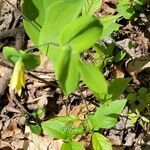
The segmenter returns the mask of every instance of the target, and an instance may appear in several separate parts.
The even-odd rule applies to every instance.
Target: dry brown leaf
[[[63,140],[55,140],[52,138],[48,136],[39,136],[35,134],[34,134],[30,131],[29,127],[26,127],[25,132],[27,136],[28,140],[28,145],[27,150],[33,150],[34,147],[34,150],[60,150],[60,148],[63,142],[61,141]]]

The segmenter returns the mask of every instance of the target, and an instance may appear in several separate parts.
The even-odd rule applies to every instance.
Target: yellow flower
[[[10,83],[10,90],[15,90],[15,94],[16,93],[20,96],[22,91],[22,87],[24,87],[25,83],[25,74],[24,65],[21,59],[19,59],[16,63],[14,68]]]

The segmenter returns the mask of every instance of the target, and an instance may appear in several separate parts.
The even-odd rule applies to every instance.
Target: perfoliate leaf
[[[40,57],[30,53],[27,53],[21,50],[19,51],[18,52],[15,48],[11,47],[5,47],[4,46],[3,51],[4,58],[8,60],[14,64],[21,58],[22,61],[26,70],[30,70],[34,69],[38,66],[40,65]]]
[[[33,1],[29,0],[24,0],[23,9],[23,13],[25,17],[23,21],[24,27],[27,33],[33,42],[37,45],[39,40],[39,34],[43,24],[48,7],[53,4],[53,3],[57,1],[58,0],[31,0]]]
[[[62,1],[58,1],[56,2],[50,7],[49,8],[46,15],[40,35],[39,43],[40,45],[46,43],[50,42],[57,43],[58,45],[58,41],[59,35],[62,29],[70,22],[76,19],[79,15],[81,11],[81,8],[84,2],[84,0],[64,0]],[[47,50],[47,49],[47,47],[42,47],[41,49],[45,54]],[[50,49],[48,49],[48,50],[52,50]]]
[[[94,13],[98,11],[100,8],[102,4],[102,0],[85,0],[85,3],[82,9],[82,15],[94,15]]]
[[[113,150],[112,147],[112,146],[109,140],[101,134],[95,132],[92,136],[92,140],[93,148],[95,150]]]
[[[15,48],[11,47],[4,47],[3,50],[3,54],[4,58],[13,63],[14,64],[19,60],[20,56],[20,54]]]
[[[65,47],[60,50],[60,54],[58,59],[56,63],[56,69],[55,67],[56,75],[57,79],[58,77],[59,83],[60,85],[66,95],[68,95],[75,90],[76,90],[77,86],[78,86],[79,78],[79,55],[75,53],[70,49],[72,48],[65,46],[67,47]]]
[[[23,62],[26,70],[32,70],[39,66],[40,64],[40,57],[36,55],[29,53],[23,52],[22,50],[21,57]]]
[[[72,140],[73,137],[77,135],[75,134],[78,134],[78,132],[74,132],[74,128],[72,127],[73,123],[76,119],[76,117],[72,116],[60,116],[62,117],[57,117],[44,122],[42,122],[42,125],[41,123],[43,131],[47,133],[50,137],[51,136],[55,138],[58,138],[67,140],[69,140],[67,139]]]
[[[104,16],[104,17],[100,19],[101,23],[103,26],[104,27],[103,30],[101,37],[102,39],[105,38],[113,33],[113,32],[118,30],[120,26],[120,25],[116,23],[116,21],[120,16],[121,15],[116,15],[114,16],[110,15],[108,16]]]
[[[64,142],[62,145],[61,150],[84,150],[84,147],[78,142],[72,141],[68,141],[70,142]]]
[[[83,52],[94,45],[97,40],[99,39],[102,32],[102,27],[98,20],[97,21],[94,17],[88,16],[84,16],[79,18],[74,21],[73,21],[67,25],[66,25],[62,31],[60,38],[60,45],[64,45],[69,44],[73,51],[75,51],[79,53]]]
[[[126,100],[116,100],[114,101],[113,101],[109,103],[105,104],[105,102],[101,107],[100,106],[97,110],[95,114],[93,119],[94,127],[95,130],[99,130],[100,128],[104,128],[108,129],[116,125],[117,121],[117,119],[119,115],[122,111],[126,103]]]
[[[103,73],[93,64],[88,63],[84,62],[81,62],[80,66],[80,70],[81,76],[84,82],[94,93],[95,94],[101,95],[99,96],[101,99],[105,99],[104,98],[108,93],[108,88],[107,90],[108,86],[107,88],[108,85],[106,79],[104,77]]]

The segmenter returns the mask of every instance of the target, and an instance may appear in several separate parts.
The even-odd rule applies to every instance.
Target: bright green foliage
[[[61,30],[70,22],[76,19],[79,15],[81,11],[81,10],[84,0],[75,0],[77,1],[71,0],[66,0],[62,1],[59,1],[55,3],[48,9],[44,23],[40,34],[39,44],[43,44],[51,42],[56,43],[58,44],[58,40]],[[48,48],[42,47],[42,50],[45,54]]]
[[[136,122],[140,122],[139,123],[144,129],[144,124],[147,123],[149,123],[150,121],[149,119],[141,115],[139,111],[136,109],[134,113],[129,113],[128,116],[130,120],[130,122],[133,126]]]
[[[78,142],[72,141],[68,141],[70,142],[64,142],[61,148],[61,150],[84,150],[84,147]]]
[[[80,64],[79,61],[79,54],[84,51],[93,46],[94,44],[98,39],[99,38],[102,31],[102,28],[98,21],[94,18],[90,16],[84,16],[86,17],[81,17],[72,22],[65,26],[65,27],[62,31],[61,35],[60,36],[60,45],[63,47],[62,50],[59,50],[59,54],[58,59],[56,63],[56,75],[60,83],[60,85],[66,94],[68,95],[76,89],[79,81],[79,71],[78,69]]]
[[[66,140],[72,140],[72,138],[83,132],[83,128],[82,125],[80,125],[77,127],[73,127],[73,124],[77,118],[73,116],[60,116],[62,117],[57,117],[44,122],[42,122],[42,127],[43,131],[47,133],[50,137],[51,136],[55,138],[58,138]]]
[[[122,0],[118,2],[117,7],[117,11],[121,14],[127,19],[130,19],[135,12],[133,8],[130,0]]]
[[[87,124],[87,131],[96,131],[102,128],[111,128],[117,123],[117,119],[126,104],[126,100],[116,100],[125,89],[129,81],[128,79],[116,79],[108,84],[100,69],[94,64],[85,62],[81,60],[81,55],[87,50],[93,47],[93,46],[100,38],[104,38],[110,35],[114,31],[118,30],[120,26],[115,22],[121,15],[113,16],[107,16],[100,21],[93,17],[92,15],[99,10],[102,0],[44,0],[38,0],[40,1],[32,0],[33,1],[25,0],[23,10],[27,20],[24,19],[24,25],[27,32],[31,39],[39,49],[51,59],[54,64],[56,76],[58,80],[59,84],[65,95],[68,95],[75,91],[78,86],[80,77],[86,85],[90,88],[101,103],[101,105],[95,113],[88,115],[84,128],[82,124],[76,125],[77,117],[71,116],[56,117],[41,123],[41,125],[35,123],[30,125],[30,129],[37,134],[41,134],[41,129],[49,135],[55,138],[59,138],[64,140],[64,144],[62,146],[61,150],[84,150],[83,146],[79,143],[74,141],[74,138],[78,135],[83,133]],[[6,56],[13,62],[17,61],[18,57],[21,57],[27,69],[31,69],[38,65],[38,58],[29,53],[19,52],[14,51]],[[117,62],[123,59],[125,55],[121,52],[116,55],[116,57],[113,56],[114,42],[106,48],[100,45],[96,44],[96,51],[99,55],[100,58],[102,55],[107,63],[112,58],[111,62]],[[93,146],[94,150],[106,150],[104,149],[113,150],[107,139],[102,135],[98,133],[94,133],[92,137]],[[32,116],[40,122],[44,112],[41,110],[33,112]],[[29,66],[33,63],[32,68]],[[115,92],[117,88],[119,91]],[[32,60],[32,63],[29,61]]]
[[[8,60],[12,63],[14,64],[19,60],[20,56],[19,50],[18,52],[15,48],[11,47],[4,47],[3,50],[3,54],[4,58]]]
[[[117,100],[113,101],[109,103],[105,104],[105,103],[100,107],[99,107],[95,113],[94,117],[93,118],[93,122],[94,128],[95,130],[99,130],[101,128],[107,128],[107,129],[112,127],[116,125],[117,121],[117,119],[119,115],[122,111],[125,106],[126,102],[126,100]]]
[[[118,30],[120,26],[120,25],[116,23],[116,21],[120,16],[121,15],[117,15],[111,16],[113,15],[109,15],[107,16],[106,16],[102,18],[100,18],[100,21],[104,28],[103,29],[102,36],[101,34],[101,39],[102,39],[112,34],[113,32]]]
[[[39,38],[39,34],[41,30],[46,14],[48,7],[53,4],[53,3],[57,1],[58,0],[37,0],[39,1],[35,0],[24,0],[23,8],[23,12],[25,17],[23,21],[25,29],[27,32],[29,36],[35,44],[38,44]]]
[[[119,2],[118,0],[117,8],[117,12],[118,10],[119,14],[123,15],[123,17],[127,19],[131,19],[135,17],[138,12],[141,11],[142,8],[141,5],[146,2],[147,4],[147,1],[141,0],[120,0]]]
[[[60,36],[60,45],[66,45],[68,44],[72,49],[74,51],[78,53],[84,52],[86,50],[93,46],[98,39],[99,39],[102,32],[102,27],[98,20],[97,21],[94,17],[88,16],[84,16],[79,18],[65,26],[65,27],[62,31],[62,32]]]
[[[112,150],[112,148],[111,144],[108,139],[101,134],[100,134],[96,132],[92,135],[92,139],[93,149],[96,150]]]
[[[100,8],[102,4],[102,0],[85,0],[85,3],[82,9],[82,15],[94,15],[94,13],[98,11]]]
[[[59,58],[57,62],[56,63],[55,72],[56,70],[56,76],[59,81],[60,85],[62,88],[65,94],[68,95],[72,92],[75,91],[78,85],[79,79],[79,54],[74,53],[71,48],[71,47],[68,46],[67,48],[67,46],[63,48],[59,51],[60,55],[59,53]]]
[[[105,80],[104,76],[100,70],[93,64],[88,63],[84,62],[81,62],[80,69],[81,77],[84,82],[96,95],[99,99],[105,99],[106,94],[107,96],[108,90],[108,85],[106,79]]]
[[[26,70],[30,70],[34,69],[38,66],[40,65],[40,57],[27,52],[21,51],[23,50],[18,51],[14,48],[10,47],[5,47],[4,46],[3,51],[4,58],[8,60],[14,64],[21,58],[22,61]]]
[[[78,18],[79,15],[81,11],[81,9],[84,3],[84,0],[66,0],[62,1],[57,1],[53,3],[53,4],[49,6],[46,12],[44,22],[40,31],[39,44],[47,44],[45,46],[41,46],[40,49],[53,61],[55,68],[56,72],[56,76],[62,89],[66,95],[68,95],[76,89],[78,84],[79,80],[80,73],[78,69],[78,65],[80,65],[79,60],[79,54],[83,52],[93,46],[94,44],[99,38],[102,32],[102,27],[99,21],[97,21],[94,17],[88,16],[83,16]],[[43,10],[39,7],[39,11]],[[33,31],[29,31],[27,32],[31,32]]]
[[[94,46],[94,50],[96,51],[94,55],[95,63],[95,65],[101,68],[102,69],[108,64],[110,64],[115,63],[120,61],[126,56],[126,52],[123,50],[120,51],[115,54],[113,54],[115,49],[115,43],[112,42],[112,43],[108,45],[108,47],[105,46],[101,43],[96,43]]]

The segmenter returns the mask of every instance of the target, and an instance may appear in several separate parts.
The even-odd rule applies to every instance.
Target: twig
[[[81,90],[79,89],[81,88],[78,88],[81,95],[81,98],[82,100],[85,104],[88,114],[89,114],[90,110],[89,111],[88,105],[85,99]]]
[[[30,114],[25,108],[18,100],[16,97],[15,92],[14,94],[14,90],[12,91],[10,91],[11,96],[18,107],[25,112],[30,115]]]

